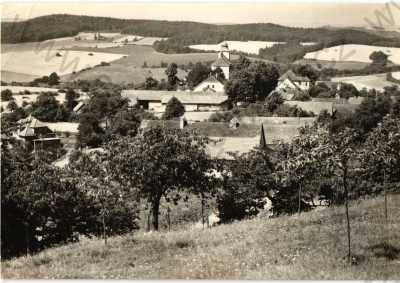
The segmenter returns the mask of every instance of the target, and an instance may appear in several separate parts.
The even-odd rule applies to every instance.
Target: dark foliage
[[[181,117],[185,112],[185,109],[183,105],[177,98],[173,97],[167,103],[165,112],[163,115],[163,119],[168,120]]]
[[[5,89],[1,91],[1,100],[3,101],[7,101],[12,100],[13,96],[12,98],[12,94],[11,90],[7,89]]]

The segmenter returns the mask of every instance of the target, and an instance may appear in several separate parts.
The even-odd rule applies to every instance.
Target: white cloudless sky
[[[400,26],[400,1],[388,1],[386,5],[382,2],[330,1],[297,1],[280,2],[276,1],[230,2],[215,1],[211,2],[201,1],[192,2],[182,1],[169,2],[165,1],[159,2],[144,1],[140,2],[113,2],[109,1],[97,2],[93,1],[89,2],[80,1],[58,2],[3,2],[2,7],[2,19],[27,19],[45,15],[60,13],[66,14],[99,16],[132,19],[149,19],[181,21],[193,21],[213,23],[254,23],[267,22],[290,26],[307,27],[312,27],[328,25],[333,26],[365,26],[369,25],[366,18],[371,22],[378,23],[376,13],[382,13],[388,20],[381,17],[382,23],[386,26]]]

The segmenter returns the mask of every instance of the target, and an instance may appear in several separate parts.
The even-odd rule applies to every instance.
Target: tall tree
[[[69,88],[65,94],[65,106],[67,110],[71,112],[73,109],[78,103],[76,100],[79,96],[73,89]]]
[[[49,78],[48,83],[50,86],[57,85],[58,85],[60,81],[60,77],[57,75],[58,74],[54,72],[50,74]]]
[[[388,114],[368,136],[363,150],[361,156],[361,163],[364,173],[364,178],[380,183],[383,187],[385,203],[384,215],[387,223],[388,218],[387,201],[387,190],[391,183],[392,184],[400,183],[400,118]]]
[[[110,142],[105,149],[109,152],[110,160],[110,167],[113,171],[112,175],[115,180],[122,183],[127,184],[136,189],[140,197],[146,200],[151,205],[152,222],[154,230],[158,230],[160,204],[162,197],[166,198],[168,197],[178,199],[185,191],[187,192],[200,185],[204,187],[203,181],[199,183],[199,180],[203,180],[205,175],[211,171],[211,164],[205,150],[207,139],[178,130],[171,130],[159,128],[152,128],[135,137],[129,137]]]
[[[381,66],[383,67],[387,65],[388,61],[388,55],[385,53],[381,51],[375,51],[371,53],[369,57],[372,62],[372,64],[377,66]]]
[[[178,71],[178,67],[176,63],[170,63],[165,71],[165,75],[166,74],[168,78],[168,82],[171,87],[171,88],[175,88],[179,79],[178,79],[177,75]]]
[[[100,126],[97,118],[94,114],[88,113],[82,113],[80,116],[78,130],[77,145],[81,146],[98,147],[102,143],[104,136],[104,130]]]
[[[183,105],[176,97],[172,97],[168,102],[166,106],[165,112],[163,115],[163,119],[168,120],[180,117],[185,113],[185,109]]]
[[[248,65],[244,63],[243,66],[248,66],[241,68],[237,67],[232,73],[229,80],[226,85],[226,92],[230,99],[235,102],[243,102],[252,103],[258,101],[263,101],[267,96],[276,86],[279,75],[278,71],[275,66],[266,64],[262,62],[253,62]]]
[[[37,98],[36,102],[32,103],[32,115],[36,118],[42,121],[47,122],[53,122],[57,121],[57,115],[59,108],[60,104],[59,103],[53,95],[49,94],[42,94],[37,97]]]
[[[201,62],[197,62],[199,63],[194,64],[193,68],[190,70],[187,76],[187,81],[189,88],[193,89],[193,88],[204,80],[210,75],[211,69],[210,67],[205,64],[202,64]]]

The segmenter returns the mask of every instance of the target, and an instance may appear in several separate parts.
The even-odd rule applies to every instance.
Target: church
[[[231,64],[230,57],[230,51],[227,43],[222,43],[220,47],[220,51],[218,52],[217,59],[211,65],[211,70],[214,71],[219,67],[222,71],[226,80],[229,80]],[[224,84],[213,75],[210,74],[210,76],[195,87],[193,91],[196,92],[224,92]]]

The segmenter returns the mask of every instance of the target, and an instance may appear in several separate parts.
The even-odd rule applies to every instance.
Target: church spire
[[[264,128],[262,123],[261,126],[261,130],[260,141],[260,145],[259,145],[261,149],[265,149],[267,147],[266,142]]]

